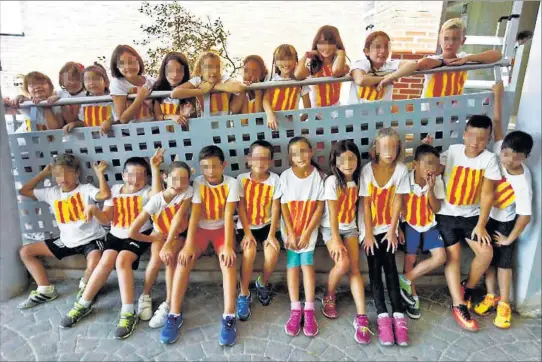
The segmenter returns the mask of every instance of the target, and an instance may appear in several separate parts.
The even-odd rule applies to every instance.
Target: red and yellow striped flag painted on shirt
[[[331,106],[337,104],[339,100],[340,94],[341,83],[332,83],[328,84],[319,84],[313,86],[315,90],[316,94],[316,106],[318,107]],[[325,65],[314,77],[332,77],[332,65]]]
[[[301,90],[301,87],[283,87],[281,88],[273,88],[271,92],[271,106],[274,111],[281,111],[294,110],[298,108],[299,98]]]
[[[54,208],[55,216],[58,223],[65,224],[72,222],[85,220],[84,210],[84,206],[81,195],[78,191],[77,193],[71,196],[66,200],[56,200],[54,203]]]
[[[271,217],[271,212],[274,190],[274,186],[254,181],[248,178],[242,180],[244,191],[244,195],[247,211],[247,215],[252,226],[259,226],[265,224]]]
[[[344,224],[349,224],[353,222],[355,218],[356,210],[356,203],[358,199],[358,186],[348,187],[346,192],[342,192],[341,189],[338,189],[338,215],[339,223]]]
[[[463,93],[464,85],[467,78],[467,71],[459,71],[457,72],[449,72],[435,73],[431,76],[426,90],[425,97],[438,97],[447,96],[462,95]]]
[[[476,170],[468,167],[458,166],[454,166],[447,186],[447,200],[450,204],[458,206],[477,204],[479,201],[484,170]]]
[[[173,103],[161,103],[160,106],[161,111],[163,115],[173,115],[177,114],[178,109],[178,105]]]
[[[225,206],[226,206],[229,189],[228,185],[224,184],[217,187],[211,187],[204,185],[200,185],[200,193],[204,211],[204,220],[220,220],[224,218]]]
[[[494,205],[493,206],[500,209],[504,209],[511,205],[511,204],[515,202],[515,194],[511,184],[507,181],[505,177],[502,177],[498,183],[496,188]]]
[[[212,93],[210,97],[210,110],[211,114],[224,113],[229,113],[229,94],[224,92],[220,92],[218,93]],[[201,96],[197,97],[200,104],[201,109],[203,112],[204,102],[204,98]]]
[[[363,87],[358,87],[358,97],[365,100],[370,101],[375,101],[382,100],[386,92],[386,87],[382,88],[379,92],[374,86],[367,86]]]
[[[137,217],[141,211],[143,206],[142,203],[142,196],[129,196],[127,197],[117,197],[113,198],[113,203],[114,207],[113,212],[113,219],[112,226],[120,228],[129,228],[130,226]]]
[[[84,107],[83,113],[84,117],[83,121],[86,127],[90,127],[95,126],[99,126],[105,121],[111,119],[112,109],[111,105],[102,106],[98,105],[89,105]]]
[[[391,216],[392,204],[394,199],[396,186],[391,186],[390,188],[382,189],[370,183],[369,186],[369,193],[371,200],[371,205],[372,221],[374,227],[391,224]]]
[[[153,221],[159,231],[163,234],[167,235],[170,229],[172,220],[174,216],[180,208],[182,204],[176,204],[167,207],[159,213],[153,215]]]
[[[434,214],[429,204],[428,199],[426,195],[418,196],[412,192],[407,196],[406,209],[406,215],[405,219],[410,225],[422,227],[429,225],[433,222],[434,218]]]
[[[300,237],[303,232],[308,226],[310,223],[312,214],[315,212],[317,205],[317,201],[313,200],[309,201],[292,201],[288,202],[288,207],[295,232],[296,237]]]

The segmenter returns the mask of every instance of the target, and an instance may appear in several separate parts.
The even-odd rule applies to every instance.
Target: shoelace
[[[130,317],[133,315],[129,314],[122,314],[120,318],[119,325],[119,327],[122,327],[127,328],[130,324],[131,322]]]
[[[406,319],[404,320],[397,320],[396,325],[397,328],[404,329],[406,330],[408,328],[407,325]]]
[[[296,310],[292,310],[290,314],[290,316],[289,320],[291,320],[295,321],[296,324],[299,324],[301,319],[301,311]]]
[[[80,314],[83,307],[81,306],[77,303],[78,304],[75,304],[73,308],[68,312],[68,316],[72,318],[78,317]]]
[[[241,305],[239,306],[246,307],[249,303],[249,297],[245,297],[241,298],[238,298],[238,303]]]
[[[335,306],[336,304],[335,300],[330,296],[326,296],[325,298],[324,296],[323,302],[324,306]]]
[[[374,336],[376,334],[370,330],[369,327],[363,326],[358,327],[358,329],[364,334],[368,332],[372,335]]]
[[[498,313],[500,316],[508,319],[509,318],[511,314],[511,308],[505,305],[499,305],[498,312]]]
[[[234,323],[234,319],[232,318],[228,318],[226,319],[225,328],[229,330],[233,328]]]
[[[471,316],[469,311],[468,310],[467,306],[463,305],[459,305],[459,307],[458,308],[462,316],[465,320],[469,321],[471,320]]]

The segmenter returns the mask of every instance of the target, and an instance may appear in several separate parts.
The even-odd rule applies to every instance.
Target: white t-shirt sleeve
[[[370,163],[367,164],[367,165],[362,168],[362,171],[360,179],[360,189],[359,196],[365,197],[369,196],[368,186],[371,182],[371,174]]]
[[[301,89],[301,96],[304,96],[310,93],[310,87],[308,86],[302,86]]]
[[[237,181],[237,180],[232,178],[230,182],[230,188],[227,199],[227,202],[236,202],[240,201],[240,194],[239,185]]]
[[[112,78],[111,82],[110,83],[110,95],[114,96],[115,95],[121,96],[126,95],[128,95],[128,90],[129,92],[130,87],[128,83],[124,78],[120,79],[116,78]]]
[[[484,173],[484,177],[491,180],[497,181],[501,179],[502,175],[499,167],[497,158],[495,154],[491,154],[491,156],[487,166]]]
[[[244,198],[245,196],[245,192],[243,184],[243,178],[240,177],[241,175],[237,178],[237,180],[240,196],[239,194],[240,198]]]
[[[400,171],[398,174],[397,187],[396,194],[409,194],[411,190],[410,187],[410,183],[409,179],[408,170],[403,164],[399,164],[398,167],[400,167]]]
[[[40,201],[47,202],[45,203],[51,204],[54,200],[55,196],[55,192],[54,187],[45,187],[47,188],[34,189],[34,195],[37,200]]]
[[[387,67],[386,71],[395,71],[400,68],[399,67],[402,60],[396,59],[391,59],[390,61],[386,62]]]
[[[325,187],[325,199],[328,200],[337,200],[337,185],[336,178],[331,176],[326,179],[324,187]]]
[[[351,73],[355,70],[360,70],[366,72],[364,73],[368,73],[371,69],[371,65],[368,59],[366,57],[365,59],[361,59],[356,61],[352,66],[350,72]]]
[[[325,196],[325,192],[324,183],[323,179],[321,177],[321,181],[318,184],[316,199],[319,201],[324,201],[326,200]]]
[[[282,196],[282,191],[280,185],[280,179],[278,175],[275,175],[274,180],[274,191],[273,200],[276,200],[281,198]]]
[[[441,199],[441,200],[446,198],[444,183],[441,176],[440,175],[436,177],[436,179],[434,189],[434,194],[436,198],[437,199]]]
[[[196,203],[201,204],[202,202],[200,191],[200,183],[197,181],[199,180],[194,180],[193,184],[193,188],[194,192],[192,199],[192,203]]]
[[[289,200],[288,199],[287,195],[288,185],[287,178],[285,174],[284,172],[282,175],[281,173],[279,185],[281,196],[281,204],[287,204]]]
[[[198,77],[194,77],[189,80],[189,81],[194,87],[198,87],[201,83],[202,81],[201,77],[197,76]]]
[[[154,195],[143,207],[143,211],[147,212],[149,215],[153,215],[159,211],[160,205],[161,193]]]
[[[440,164],[445,166],[447,162],[448,154],[448,150],[445,151],[440,154]]]
[[[85,184],[83,185],[82,186],[82,192],[83,192],[90,197],[89,198],[95,201],[99,201],[97,200],[96,199],[97,195],[100,191],[98,188],[91,184]]]

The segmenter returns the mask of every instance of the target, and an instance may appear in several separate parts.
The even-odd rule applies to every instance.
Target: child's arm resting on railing
[[[31,198],[37,200],[36,196],[34,194],[34,190],[38,184],[46,178],[51,174],[52,166],[53,165],[49,164],[41,171],[29,181],[19,190],[19,194],[23,196]]]
[[[500,60],[502,57],[501,53],[495,50],[490,50],[477,54],[471,54],[461,58],[458,58],[445,60],[445,64],[451,66],[456,66],[463,65],[469,62],[481,63],[486,64],[494,63]]]
[[[420,71],[432,69],[439,67],[444,65],[444,64],[443,60],[426,57],[417,61],[417,70]]]
[[[246,85],[238,81],[237,81],[230,79],[226,81],[216,84],[213,89],[214,91],[230,93],[238,93],[245,92],[246,90]]]
[[[378,85],[379,89],[393,83],[400,78],[406,76],[410,75],[417,70],[418,66],[417,62],[408,60],[404,60],[399,63],[398,68],[394,72],[383,77],[382,81]]]
[[[171,93],[171,97],[177,99],[183,99],[201,96],[203,96],[208,93],[213,89],[214,85],[208,82],[203,81],[196,87],[189,81],[180,85],[173,89]]]

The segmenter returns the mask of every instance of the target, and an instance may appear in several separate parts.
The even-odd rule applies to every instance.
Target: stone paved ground
[[[60,317],[70,309],[78,284],[74,281],[57,285],[61,296],[53,302],[25,311],[19,311],[15,306],[26,296],[20,296],[0,305],[0,340],[1,360],[78,361],[127,361],[150,360],[160,361],[197,360],[219,361],[264,360],[374,360],[441,361],[464,360],[478,361],[521,360],[541,360],[541,319],[523,319],[516,315],[513,320],[513,328],[507,331],[498,330],[491,322],[491,317],[479,318],[482,328],[478,334],[460,331],[447,310],[449,300],[444,288],[418,288],[424,297],[422,301],[422,320],[410,322],[411,347],[381,347],[375,339],[369,346],[358,346],[354,340],[352,322],[354,310],[352,299],[346,293],[340,295],[339,320],[331,321],[318,314],[320,333],[316,338],[311,339],[301,335],[292,339],[284,333],[284,324],[288,317],[288,297],[284,288],[279,288],[272,304],[266,308],[255,303],[250,321],[238,324],[238,342],[231,348],[220,347],[217,342],[222,304],[222,291],[219,286],[196,286],[190,287],[185,308],[185,319],[180,338],[174,345],[166,346],[159,342],[159,330],[150,329],[146,322],[140,322],[134,334],[123,342],[112,339],[120,307],[120,298],[115,284],[109,284],[96,302],[94,311],[73,329],[63,330],[58,327]],[[155,288],[153,297],[156,308],[165,294],[163,283]],[[375,321],[375,310],[369,295],[368,312],[371,321]],[[136,296],[143,287],[136,286]]]

